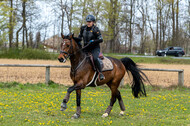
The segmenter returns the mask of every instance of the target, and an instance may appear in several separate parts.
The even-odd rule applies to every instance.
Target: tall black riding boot
[[[99,78],[100,80],[104,80],[105,78],[105,77],[102,73],[102,68],[99,60],[97,59],[95,63],[96,65],[97,70],[98,69],[99,74]]]

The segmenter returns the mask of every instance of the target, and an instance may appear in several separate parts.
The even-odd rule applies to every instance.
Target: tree
[[[177,3],[176,14],[176,43],[180,44],[178,45],[181,46],[181,43],[179,43],[179,35],[178,37],[179,33],[179,0],[177,0],[176,5]]]
[[[137,23],[137,26],[141,33],[141,37],[140,48],[140,53],[143,54],[145,53],[145,45],[146,31],[146,22],[147,16],[146,18],[147,12],[146,13],[147,9],[147,3],[143,3],[145,2],[143,0],[139,1],[142,3],[138,3],[138,10],[140,11],[141,15],[142,15],[140,19],[142,23],[142,25],[141,27],[140,25],[141,23]]]
[[[33,35],[31,31],[29,34],[29,40],[28,44],[29,42],[29,47],[32,48],[33,48],[33,42],[34,44]]]
[[[66,6],[65,9],[65,10],[67,17],[67,22],[70,34],[72,30],[73,13],[74,9],[73,11],[73,0],[70,1],[70,6]]]
[[[12,46],[13,34],[14,24],[13,19],[14,21],[13,16],[14,18],[13,13],[13,0],[10,0],[10,7],[9,20],[9,48],[13,47]]]
[[[22,32],[22,48],[26,48],[25,47],[29,48],[30,46],[28,38],[29,34],[28,33],[43,29],[43,26],[45,26],[40,24],[44,22],[40,22],[38,16],[39,18],[39,11],[34,1],[24,0],[20,1],[16,1],[16,19],[17,25],[16,30],[16,48],[19,48],[19,41],[21,41],[21,38],[19,38],[20,32]]]
[[[22,42],[22,48],[27,47],[32,47],[34,42],[32,33],[36,33],[40,31],[40,35],[43,39],[44,42],[47,36],[54,34],[55,35],[60,34],[59,32],[74,32],[78,34],[81,26],[85,24],[85,18],[89,13],[95,16],[97,25],[100,29],[104,40],[103,46],[103,51],[112,52],[133,52],[133,50],[139,50],[142,54],[147,51],[153,50],[154,53],[158,49],[162,49],[169,45],[176,46],[187,46],[184,50],[188,50],[188,39],[190,32],[189,28],[190,26],[187,9],[190,1],[181,2],[180,0],[157,0],[153,1],[149,0],[70,0],[54,0],[48,3],[47,5],[45,1],[13,0],[5,0],[0,3],[0,28],[1,44],[6,43],[11,48],[14,44],[14,38],[16,38],[16,47],[19,48],[19,42]],[[39,20],[40,10],[36,4],[36,3],[40,3],[53,8],[53,14],[48,14],[47,16],[54,16],[49,20]],[[51,32],[47,32],[51,26],[52,30]],[[184,9],[180,7],[184,5]],[[151,46],[151,49],[146,49]]]
[[[130,14],[129,27],[129,53],[132,53],[132,49],[133,39],[133,31],[132,27],[134,16],[134,11],[135,13],[134,8],[135,4],[135,0],[130,0]]]
[[[9,18],[10,20],[10,11],[12,11],[12,9],[9,5],[8,7],[9,4],[7,0],[3,0],[5,1],[1,1],[0,4],[0,16],[1,14],[0,19],[0,45],[2,45],[7,42],[8,42],[8,38],[7,36],[9,35],[9,31],[7,29],[11,28],[10,27]],[[9,47],[12,45],[12,37],[10,42],[9,40],[9,42],[10,46]]]
[[[40,46],[41,38],[41,34],[42,33],[38,32],[36,34],[36,41],[34,47],[34,48],[38,49]]]
[[[115,26],[116,22],[115,19],[116,21],[115,16],[116,14],[115,13],[116,7],[114,7],[118,5],[115,5],[115,1],[117,2],[117,0],[114,1],[114,0],[110,0],[109,6],[111,7],[109,7],[110,9],[108,13],[109,16],[108,21],[109,19],[108,24],[109,38],[110,49],[109,52],[114,52],[114,45],[115,39],[114,41],[115,35]]]
[[[18,49],[19,43],[19,33],[23,28],[23,35],[22,44],[22,48],[24,48],[24,41],[25,37],[26,23],[26,3],[27,1],[26,0],[22,0],[22,26],[17,30],[16,35],[16,46]]]
[[[173,25],[172,29],[173,27],[172,31],[173,29],[172,40],[172,44],[175,45],[176,45],[176,33],[175,29],[176,31],[175,26],[175,7],[174,0],[171,0],[172,10],[172,19]]]

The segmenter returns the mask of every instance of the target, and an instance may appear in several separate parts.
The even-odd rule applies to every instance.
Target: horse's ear
[[[61,36],[64,40],[64,36],[63,33],[61,33]]]
[[[74,37],[74,33],[70,33],[69,36],[69,38],[73,38]]]

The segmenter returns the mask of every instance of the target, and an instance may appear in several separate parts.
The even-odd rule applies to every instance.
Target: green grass
[[[149,58],[135,57],[129,57],[133,60],[135,61],[133,62],[140,63],[144,63],[159,64],[190,64],[190,60],[186,59],[173,59],[169,57],[163,57],[153,58]]]
[[[139,57],[133,57],[127,56],[130,57],[134,62],[139,63],[147,63],[156,64],[154,63],[159,64],[190,64],[190,60],[188,59],[174,59],[170,57],[157,57],[153,58]],[[119,59],[126,57],[125,55],[121,55],[119,56],[115,54],[106,54],[106,56],[109,56]]]
[[[17,59],[40,59],[53,60],[57,60],[58,54],[54,53],[50,53],[43,50],[31,49],[12,49],[10,50],[5,50],[0,52],[0,58]],[[126,55],[130,55],[129,56],[133,61],[137,63],[149,63],[156,64],[154,63],[161,64],[190,64],[190,60],[188,59],[174,59],[170,57],[158,57],[154,58],[136,57],[130,57],[131,54],[126,54]],[[117,53],[116,54],[110,53],[109,54],[105,54],[105,56],[110,56],[119,59],[126,57],[124,53],[123,55]],[[122,56],[117,56],[120,55]]]
[[[49,60],[57,59],[58,55],[59,54],[55,54],[47,52],[43,50],[35,49],[12,49],[8,50],[5,50],[0,53],[0,58],[16,59],[51,59]]]
[[[38,84],[34,85],[28,84],[23,85],[18,83],[0,83],[0,122],[1,126],[13,126],[27,125],[31,126],[46,125],[78,125],[80,126],[87,125],[91,126],[96,125],[106,125],[121,126],[132,125],[136,126],[143,125],[151,126],[155,125],[159,126],[164,125],[170,125],[175,126],[184,125],[182,126],[190,125],[190,89],[186,88],[181,88],[175,87],[167,89],[158,88],[154,88],[149,86],[146,87],[148,96],[137,99],[133,98],[130,87],[125,85],[125,88],[120,88],[121,94],[123,98],[126,109],[124,117],[119,116],[120,109],[119,108],[118,102],[116,102],[110,115],[106,118],[102,118],[101,116],[104,112],[109,104],[110,95],[110,91],[108,87],[103,86],[95,88],[87,88],[82,91],[82,113],[80,118],[75,120],[70,119],[75,112],[76,108],[75,93],[73,92],[68,103],[68,109],[62,113],[60,110],[60,104],[65,94],[68,87],[62,86],[57,85],[53,83],[49,86],[44,85],[46,84]]]

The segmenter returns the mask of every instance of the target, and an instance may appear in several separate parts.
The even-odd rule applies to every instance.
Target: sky
[[[53,14],[52,11],[53,8],[51,6],[48,1],[50,0],[45,0],[47,1],[37,1],[36,4],[41,10],[40,14],[41,16],[41,21],[46,22],[52,22],[56,23],[56,27],[54,31],[54,26],[55,25],[51,24],[50,25],[47,30],[48,31],[47,33],[47,37],[45,38],[48,38],[54,35],[54,33],[55,31],[55,34],[60,33],[60,29],[58,29],[56,28],[62,25],[58,23],[61,21],[55,21],[57,20],[56,15]],[[180,3],[180,12],[185,11],[183,10],[187,10],[188,6],[185,4],[188,3],[188,0],[181,0]],[[182,26],[184,21],[183,18],[187,17],[187,13],[189,12],[184,12],[186,13],[180,13],[180,18],[183,20],[179,20],[182,22],[180,23]],[[154,11],[149,11],[149,15],[150,13],[151,18],[155,18],[156,17]],[[149,5],[153,8],[148,8],[152,10],[154,9],[153,4],[153,2],[149,3]],[[68,28],[64,28],[64,34],[68,34]],[[140,15],[142,15],[138,12],[137,11],[137,16]],[[43,30],[42,33],[43,35]],[[153,25],[154,27],[154,24]]]

